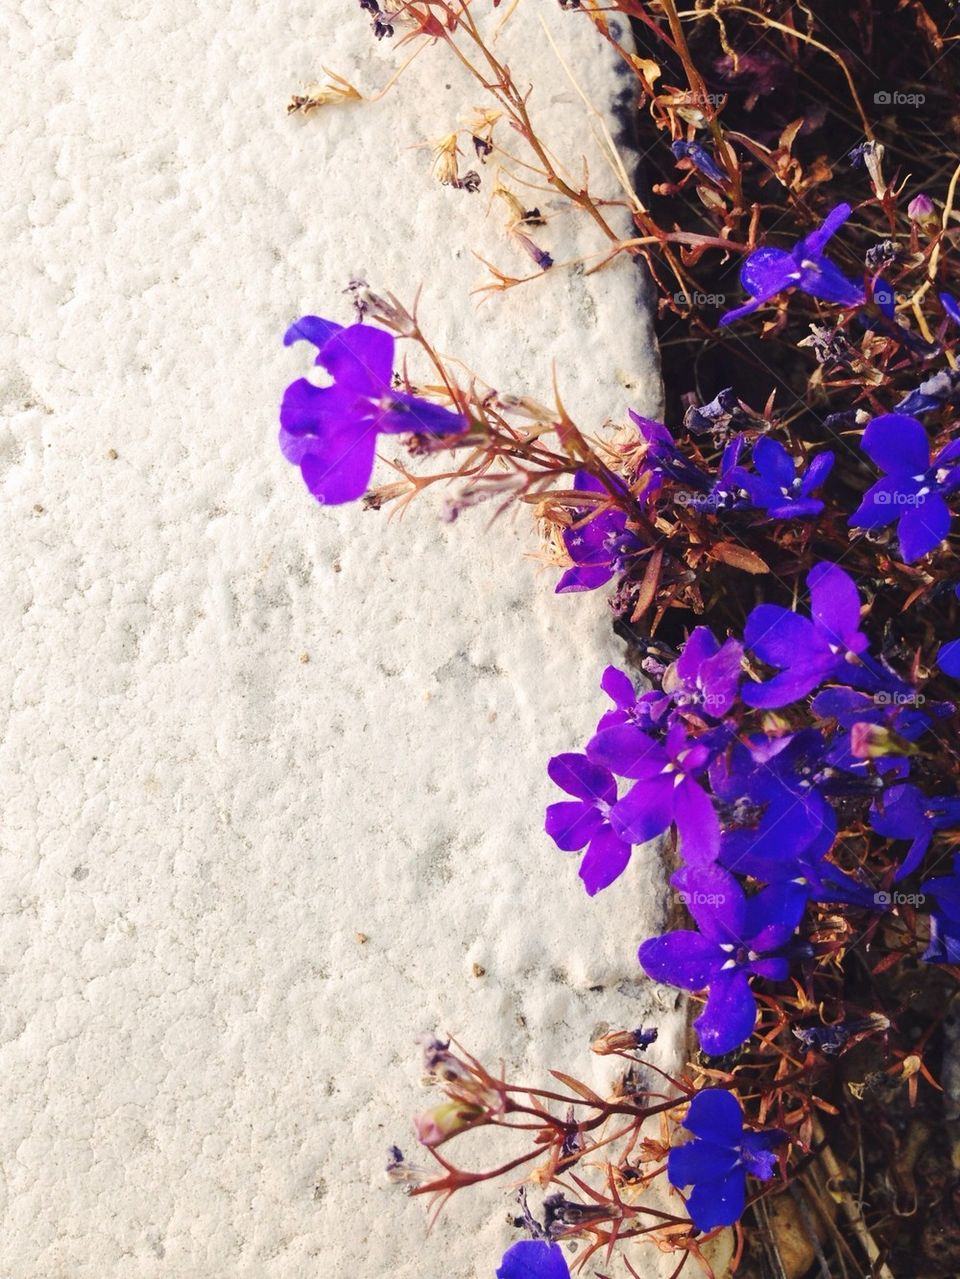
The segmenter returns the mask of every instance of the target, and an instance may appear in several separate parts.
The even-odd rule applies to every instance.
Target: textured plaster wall
[[[340,1276],[457,1279],[488,1276],[506,1240],[508,1196],[490,1189],[456,1201],[428,1239],[424,1206],[383,1183],[386,1144],[413,1149],[406,1115],[425,1104],[412,1039],[435,1026],[534,1080],[550,1065],[599,1078],[586,1046],[595,1026],[665,1019],[660,1061],[670,1061],[672,997],[634,981],[634,943],[655,924],[659,868],[652,854],[594,903],[541,831],[548,754],[578,746],[603,705],[597,678],[617,650],[601,598],[555,598],[530,526],[474,511],[447,525],[430,498],[399,521],[355,508],[319,509],[275,448],[276,406],[284,384],[306,367],[307,351],[280,347],[282,329],[306,309],[348,318],[343,286],[357,274],[409,301],[420,286],[427,329],[501,390],[547,396],[554,363],[568,407],[591,430],[631,405],[655,412],[659,388],[649,322],[629,263],[588,278],[568,269],[481,307],[467,293],[485,274],[470,249],[524,272],[487,199],[434,184],[423,140],[450,131],[480,96],[440,49],[424,52],[388,98],[299,120],[284,117],[286,95],[326,64],[372,92],[403,56],[374,42],[356,5],[330,0],[3,2],[8,68],[0,109],[6,156],[0,373],[2,824],[0,860],[0,1270],[5,1279]],[[616,67],[582,18],[527,0],[509,30],[515,69],[539,84],[531,105],[560,152],[590,151],[591,172],[612,193],[582,111],[539,27],[542,13],[596,101],[610,102]],[[560,212],[539,238],[560,260],[598,245],[578,221]]]

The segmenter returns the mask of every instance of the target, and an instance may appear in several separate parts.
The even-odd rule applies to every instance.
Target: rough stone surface
[[[570,268],[481,306],[467,294],[486,274],[471,251],[525,272],[487,197],[439,187],[422,141],[450,131],[481,96],[439,47],[421,54],[389,97],[300,120],[284,117],[286,95],[327,65],[372,92],[404,55],[375,43],[354,4],[236,0],[229,4],[9,1],[4,5],[11,70],[0,106],[8,167],[0,388],[0,512],[6,549],[0,606],[3,830],[0,848],[0,1271],[6,1279],[348,1275],[459,1279],[490,1275],[509,1232],[504,1192],[489,1187],[454,1201],[428,1239],[425,1208],[382,1180],[387,1142],[413,1147],[407,1115],[424,1105],[413,1037],[436,1027],[534,1081],[549,1065],[599,1078],[586,1046],[595,1026],[664,1018],[660,1062],[671,1061],[673,995],[633,981],[635,942],[655,925],[660,867],[645,854],[615,888],[589,903],[568,860],[541,833],[547,755],[578,746],[604,703],[597,678],[617,650],[601,598],[556,598],[529,527],[474,511],[447,525],[430,498],[402,518],[315,506],[274,445],[281,387],[306,366],[306,351],[280,347],[284,326],[306,309],[348,318],[343,286],[357,274],[409,301],[422,285],[422,320],[441,345],[501,389],[547,396],[554,364],[567,405],[589,430],[631,405],[656,412],[659,391],[649,323],[629,263],[587,278]],[[615,66],[582,17],[528,2],[507,30],[548,136],[613,195],[580,104],[540,30],[542,12],[594,100],[610,100]],[[559,260],[600,247],[580,221],[559,212],[540,238]]]

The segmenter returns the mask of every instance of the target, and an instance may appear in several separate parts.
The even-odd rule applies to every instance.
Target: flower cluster
[[[807,575],[810,616],[778,605],[758,604],[747,616],[742,638],[719,639],[706,627],[695,627],[675,661],[659,669],[647,662],[658,686],[638,695],[625,672],[608,668],[602,685],[614,701],[582,754],[555,756],[547,771],[576,800],[547,808],[546,832],[566,851],[586,849],[579,873],[591,895],[610,884],[626,870],[633,849],[672,829],[683,864],[671,880],[697,927],[643,942],[638,957],[648,976],[689,990],[707,992],[706,1007],[695,1023],[703,1051],[719,1057],[749,1040],[757,1020],[753,982],[781,982],[813,952],[798,933],[809,902],[882,908],[887,880],[898,882],[918,869],[937,831],[960,825],[960,799],[930,794],[909,780],[915,746],[953,707],[946,703],[918,709],[924,698],[882,658],[870,654],[856,584],[837,564],[819,563]],[[865,828],[885,840],[911,842],[901,861],[843,867],[838,847],[839,813],[857,813]],[[947,903],[934,918],[949,939],[950,879],[938,882],[930,898]],[[950,950],[947,942],[927,954],[935,960]]]
[[[547,776],[562,794],[546,808],[545,833],[576,862],[586,894],[622,891],[672,856],[667,931],[637,942],[647,977],[694,994],[699,1050],[680,1075],[651,1082],[654,1029],[602,1029],[593,1051],[623,1057],[627,1070],[612,1097],[554,1071],[566,1091],[515,1088],[437,1040],[428,1045],[428,1074],[446,1096],[414,1120],[418,1140],[441,1167],[436,1179],[391,1152],[390,1177],[443,1200],[460,1187],[535,1164],[534,1182],[558,1186],[537,1220],[520,1191],[522,1238],[502,1255],[497,1279],[569,1279],[571,1241],[589,1243],[572,1268],[641,1235],[700,1259],[697,1234],[733,1225],[777,1170],[788,1183],[798,1155],[813,1162],[827,1146],[818,1129],[827,1115],[863,1134],[862,1098],[901,1082],[912,1107],[921,1081],[936,1083],[923,1057],[940,1023],[923,1003],[924,1029],[910,1023],[917,985],[948,991],[960,962],[960,876],[956,680],[960,679],[960,562],[952,518],[960,495],[960,275],[954,240],[956,176],[942,192],[943,149],[926,141],[955,126],[945,77],[922,124],[886,154],[849,59],[825,60],[841,11],[811,4],[799,44],[788,8],[763,0],[744,34],[731,21],[718,34],[691,9],[635,25],[641,54],[621,48],[650,120],[667,144],[627,242],[607,220],[607,203],[571,186],[533,133],[522,90],[468,13],[446,28],[414,5],[404,38],[463,40],[496,104],[469,128],[479,164],[527,142],[527,168],[608,236],[610,256],[642,256],[659,288],[666,408],[657,422],[624,405],[623,430],[590,439],[565,412],[476,384],[461,386],[407,314],[353,286],[360,324],[303,317],[284,340],[311,342],[324,379],[294,381],[281,405],[281,448],[320,502],[345,503],[368,492],[379,434],[406,435],[411,452],[449,453],[454,469],[400,479],[368,494],[370,507],[409,498],[437,479],[458,488],[453,513],[494,497],[531,503],[545,530],[559,594],[604,590],[630,654],[600,678],[609,703],[581,748],[551,758]],[[902,6],[871,33],[871,62],[885,49],[887,75],[934,85],[945,38],[934,15]],[[475,1128],[498,1125],[531,1136],[532,1148],[488,1174],[462,1172],[446,1154],[446,1143]],[[441,382],[420,392],[394,370],[394,333],[419,343]],[[501,185],[495,193],[511,209],[506,238],[544,268],[553,260],[520,231],[544,222]],[[685,1205],[683,1217],[645,1208],[638,1191],[662,1171]],[[844,171],[813,140],[828,123],[847,135]],[[868,1266],[894,1251],[857,1226]],[[738,255],[743,301],[729,308],[729,263]],[[493,266],[489,292],[526,283]],[[590,18],[615,46],[615,25],[591,9]],[[858,1046],[875,1067],[855,1080]],[[706,76],[691,63],[689,47],[708,59]],[[499,120],[511,126],[510,148],[500,148]],[[850,94],[851,119],[836,109]]]

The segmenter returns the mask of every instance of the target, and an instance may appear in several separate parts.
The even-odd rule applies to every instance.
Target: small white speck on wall
[[[536,1082],[550,1066],[600,1079],[587,1045],[598,1025],[661,1023],[660,1063],[672,1064],[673,999],[636,979],[635,945],[658,924],[649,862],[593,901],[542,831],[549,754],[578,748],[604,704],[598,677],[619,652],[602,597],[554,597],[555,571],[537,566],[532,527],[475,510],[446,525],[430,496],[404,515],[317,507],[275,446],[282,387],[305,368],[304,348],[283,349],[283,329],[305,311],[349,322],[352,277],[413,301],[433,339],[503,391],[549,398],[554,370],[568,411],[589,431],[632,407],[655,414],[660,391],[652,330],[636,268],[625,258],[593,276],[560,264],[542,280],[477,304],[482,257],[517,264],[489,198],[490,173],[476,193],[438,185],[421,141],[451,132],[478,92],[439,47],[424,51],[385,99],[286,117],[288,94],[327,65],[371,93],[386,82],[404,52],[376,42],[353,4],[239,0],[221,5],[25,1],[6,15],[13,73],[0,106],[13,198],[3,221],[5,276],[0,364],[0,521],[4,524],[0,888],[0,1271],[6,1279],[201,1279],[363,1275],[421,1279],[489,1277],[507,1240],[510,1195],[496,1185],[456,1197],[428,1239],[425,1208],[384,1181],[387,1145],[413,1146],[409,1115],[423,1106],[414,1037],[433,1028]],[[580,104],[526,0],[501,37],[556,150],[593,144]],[[617,66],[586,20],[546,7],[557,40],[596,103],[614,98]],[[598,248],[578,218],[550,202],[549,247],[559,263]],[[591,150],[590,172],[602,187],[602,160]]]

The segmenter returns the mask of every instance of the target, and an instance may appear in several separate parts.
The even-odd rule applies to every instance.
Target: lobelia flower
[[[710,484],[706,476],[706,491],[694,491],[687,494],[685,504],[699,510],[710,511],[726,511],[749,508],[750,504],[740,478],[742,471],[738,464],[740,455],[745,444],[745,436],[737,433],[724,447],[716,479]]]
[[[315,362],[332,376],[333,385],[318,387],[303,377],[287,387],[280,410],[280,447],[287,460],[299,465],[307,487],[319,501],[333,505],[355,500],[366,492],[372,472],[378,433],[397,434],[457,435],[469,430],[469,422],[462,416],[391,386],[395,341],[388,331],[359,323],[346,328],[315,316],[304,316],[285,332],[285,346],[304,339],[318,348]]]
[[[684,725],[677,723],[670,725],[663,744],[630,722],[600,729],[587,745],[587,758],[622,777],[634,779],[635,784],[610,810],[610,823],[615,833],[630,843],[645,843],[675,824],[681,840],[681,850],[688,861],[708,862],[713,860],[719,847],[720,827],[711,799],[695,779],[707,766],[714,753],[713,747],[704,742],[688,738]]]
[[[738,807],[759,817],[725,828],[717,860],[725,868],[767,883],[793,882],[805,885],[808,895],[816,900],[833,901],[856,900],[868,905],[873,896],[846,879],[824,859],[835,839],[837,827],[835,812],[822,793],[822,776],[825,766],[825,743],[821,734],[812,729],[774,739],[758,738],[736,743],[728,755],[711,770],[713,792],[732,805],[731,820],[736,820]]]
[[[805,517],[819,514],[823,509],[823,502],[810,496],[827,478],[835,461],[832,451],[824,451],[813,458],[806,470],[796,469],[794,459],[780,443],[768,437],[760,437],[754,445],[752,459],[756,474],[739,467],[734,472],[734,479],[748,494],[754,506],[766,509],[769,518]]]
[[[693,1098],[682,1126],[693,1134],[693,1139],[673,1148],[669,1153],[667,1168],[668,1179],[675,1188],[694,1187],[687,1199],[687,1207],[695,1226],[703,1232],[737,1223],[744,1210],[747,1173],[765,1181],[772,1178],[777,1160],[772,1151],[788,1139],[782,1130],[744,1131],[742,1107],[732,1093],[719,1089],[703,1089]]]
[[[562,1250],[558,1244],[539,1240],[525,1240],[512,1245],[504,1254],[496,1274],[497,1279],[570,1279],[570,1272]]]
[[[936,663],[945,674],[955,678],[960,678],[960,639],[950,641],[940,647],[936,660]]]
[[[815,298],[845,306],[861,305],[866,298],[862,286],[846,278],[837,266],[823,255],[825,245],[852,213],[850,204],[839,204],[828,214],[821,226],[800,241],[789,251],[771,247],[760,248],[749,255],[741,267],[740,282],[752,300],[720,317],[720,324],[725,325],[757,310],[762,304],[781,292],[797,289]]]
[[[781,982],[789,973],[790,961],[785,951],[791,942],[807,902],[806,889],[789,881],[769,886],[748,899],[734,876],[717,865],[682,868],[671,879],[701,931],[679,930],[643,942],[638,953],[641,965],[650,978],[691,991],[708,990],[705,1010],[694,1023],[704,1053],[720,1056],[740,1046],[751,1036],[756,1020],[756,1007],[750,985],[753,975]]]
[[[546,811],[545,831],[562,851],[578,851],[586,847],[587,851],[581,862],[579,873],[588,894],[592,896],[613,882],[625,869],[631,856],[631,846],[614,832],[610,823],[610,810],[617,800],[617,783],[608,769],[592,763],[583,754],[567,753],[553,757],[548,763],[548,776],[563,790],[576,798],[572,801],[562,801],[550,805]]]
[[[585,510],[575,512],[578,523],[562,532],[562,540],[574,566],[564,572],[555,588],[556,594],[596,589],[606,584],[617,574],[623,573],[629,565],[630,559],[644,545],[627,527],[627,515],[617,508],[610,508],[588,518],[591,513]],[[603,484],[585,471],[578,471],[574,478],[574,490],[609,494]]]
[[[960,303],[950,294],[946,292],[942,292],[938,295],[940,301],[943,306],[946,313],[953,322],[960,325]]]
[[[663,690],[678,707],[691,707],[713,719],[721,719],[729,713],[736,699],[741,677],[743,649],[739,641],[731,636],[721,645],[708,627],[700,626],[691,632],[678,659],[665,671],[662,681]]]
[[[944,796],[927,796],[914,785],[908,783],[888,789],[871,807],[870,819],[873,830],[884,837],[911,841],[909,850],[894,876],[894,882],[899,882],[919,866],[937,830],[960,825],[960,798]]]
[[[937,547],[949,535],[951,514],[943,496],[960,486],[960,466],[948,465],[960,456],[960,440],[951,441],[931,463],[927,434],[917,418],[892,412],[873,419],[864,432],[860,446],[885,474],[865,494],[859,507],[849,521],[852,527],[878,528],[896,522],[902,557],[908,563],[916,561]]]
[[[934,897],[937,906],[930,914],[931,935],[929,945],[923,956],[925,962],[943,964],[960,964],[960,853],[954,857],[953,869],[950,874],[926,881],[921,887],[924,895]]]
[[[779,673],[766,682],[743,685],[741,696],[749,706],[775,710],[798,700],[829,678],[843,672],[851,683],[859,676],[850,660],[865,652],[868,638],[859,630],[860,603],[856,587],[851,578],[836,565],[824,562],[815,566],[807,576],[812,618],[808,619],[779,606],[762,604],[753,609],[744,628],[745,645],[767,665],[779,669]]]

